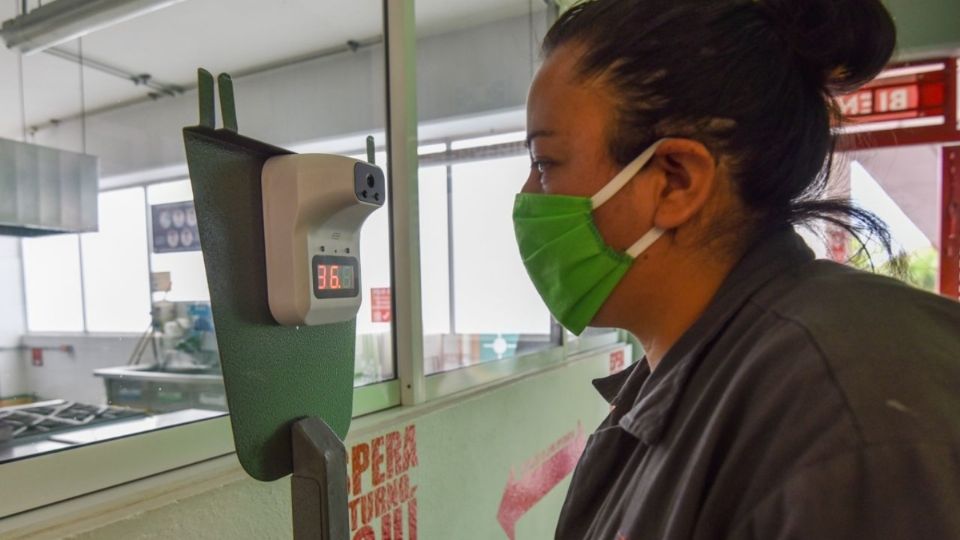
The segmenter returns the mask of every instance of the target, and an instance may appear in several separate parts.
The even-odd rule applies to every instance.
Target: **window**
[[[145,221],[144,192],[142,188],[133,188],[102,193],[99,198],[99,232],[80,235],[83,271],[84,306],[86,317],[86,329],[91,332],[143,332],[150,323],[149,283]]]
[[[30,326],[12,355],[0,350],[0,408],[15,406],[20,422],[45,417],[58,431],[28,433],[29,442],[0,443],[0,461],[19,461],[8,470],[34,470],[50,461],[70,477],[42,478],[44,498],[28,507],[13,499],[0,504],[0,517],[227,453],[232,449],[226,410],[202,251],[156,249],[154,225],[166,223],[159,208],[180,208],[182,218],[168,213],[170,223],[188,222],[192,189],[183,172],[177,131],[183,110],[194,110],[194,93],[114,109],[88,136],[116,175],[103,183],[119,190],[101,193],[101,232],[21,241],[26,302],[8,309]],[[354,409],[360,415],[399,404],[400,386],[464,379],[468,384],[445,385],[444,394],[485,380],[557,362],[564,355],[563,336],[531,286],[516,252],[510,215],[514,196],[527,174],[528,164],[522,144],[525,93],[538,59],[536,46],[546,27],[547,13],[542,3],[508,0],[493,3],[456,0],[417,10],[421,173],[419,199],[397,192],[392,203],[419,222],[421,298],[395,312],[391,235],[409,242],[416,232],[392,230],[391,220],[403,221],[385,208],[371,215],[361,231],[363,302],[358,313]],[[246,52],[234,72],[259,71],[236,77],[241,133],[300,152],[363,153],[366,135],[375,135],[378,162],[386,171],[383,25],[378,1],[328,0],[323,12],[350,12],[350,18],[317,19],[317,8],[289,5],[282,10],[268,9],[216,26],[182,27],[172,50],[191,60],[183,81],[191,78],[205,44],[220,43],[222,59],[233,58],[239,42]],[[115,27],[145,57],[172,49],[169,40],[152,42],[146,29],[164,26],[163,15],[151,15]],[[105,425],[69,426],[65,414],[110,413]],[[423,335],[395,335],[397,318],[422,316]],[[85,52],[93,57],[112,60],[111,39],[89,41]],[[395,365],[395,341],[409,357],[422,344],[426,354]],[[37,460],[25,459],[40,453],[71,449],[95,442],[104,444]],[[202,17],[170,16],[167,28]],[[391,112],[406,110],[409,100],[395,97]],[[283,31],[267,33],[245,30],[265,24]],[[195,5],[184,2],[159,13],[172,14]],[[137,460],[110,460],[117,448]],[[192,244],[179,232],[173,247]],[[411,401],[415,403],[439,394],[430,390]],[[98,463],[109,464],[112,475],[102,475]],[[405,50],[390,56],[410,61]],[[271,57],[274,45],[284,52]],[[431,377],[418,375],[421,365]]]
[[[868,239],[865,251],[850,235],[831,225],[816,234],[804,233],[806,239],[819,257],[828,258],[863,269],[895,277],[921,289],[937,293],[940,258],[939,253],[941,220],[939,203],[941,186],[940,147],[936,145],[921,145],[859,151],[846,154],[839,158],[833,175],[835,195],[847,197],[855,204],[876,214],[888,226],[893,243],[894,259],[889,256],[876,239]]]
[[[203,255],[198,242],[191,182],[181,175],[179,128],[192,120],[170,112],[171,108],[195,110],[196,94],[165,97],[143,106],[119,109],[105,128],[87,133],[91,148],[101,152],[101,168],[124,173],[103,183],[117,189],[100,193],[99,232],[22,240],[22,273],[25,279],[24,299],[3,308],[27,320],[27,331],[19,330],[14,351],[0,351],[0,408],[16,405],[18,412],[0,411],[4,421],[18,425],[15,444],[0,443],[0,462],[224,415],[227,408]],[[177,76],[189,81],[202,59],[192,56],[211,42],[221,43],[230,57],[239,42],[256,52],[232,62],[238,71],[260,70],[235,79],[242,134],[303,152],[365,153],[365,137],[372,133],[380,150],[386,149],[385,62],[381,3],[343,0],[323,9],[350,13],[350,17],[318,28],[315,7],[289,6],[283,10],[263,9],[261,15],[282,32],[252,34],[239,28],[260,27],[262,21],[245,11],[220,27],[226,37],[212,37],[208,27],[182,31],[177,45],[191,58]],[[370,216],[361,233],[363,301],[357,321],[354,412],[361,415],[399,403],[393,348],[389,210],[385,207]],[[112,32],[128,33],[122,41],[136,39],[144,56],[169,50],[169,42],[144,40],[135,28],[139,23],[181,25],[184,15],[176,15],[186,4],[107,29],[86,44],[85,54],[119,62],[106,37]],[[92,416],[97,420],[81,426],[71,425],[70,418]],[[43,429],[19,429],[45,416]],[[387,154],[381,150],[376,159],[386,170]]]
[[[899,179],[887,178],[889,186],[885,189],[864,165],[855,160],[850,166],[851,199],[860,206],[872,211],[880,217],[889,227],[896,251],[896,260],[891,260],[875,241],[867,248],[873,261],[867,261],[862,257],[854,256],[853,264],[864,266],[870,263],[884,273],[894,275],[915,286],[933,292],[937,292],[937,283],[939,256],[935,243],[939,235],[936,189],[938,185],[936,173],[925,177],[911,177],[912,186],[906,194]],[[932,188],[933,196],[924,200],[921,194],[930,190],[925,188]],[[900,194],[902,203],[898,203],[891,195],[891,191]],[[896,270],[896,265],[902,265],[902,270]]]
[[[142,332],[148,325],[150,315],[144,197],[143,188],[131,188],[101,193],[99,197],[99,231],[95,233],[55,235],[46,237],[23,239],[23,269],[28,329],[32,332]]]
[[[526,92],[538,62],[538,44],[546,27],[548,13],[540,3],[504,3],[498,6],[462,1],[454,2],[457,12],[470,12],[470,16],[438,21],[435,13],[418,14],[418,86],[421,153],[418,202],[424,374],[439,377],[482,364],[498,363],[500,367],[534,353],[561,347],[561,332],[528,278],[516,246],[512,220],[513,199],[529,174],[529,159],[524,146]],[[486,373],[507,373],[511,370],[485,369]]]
[[[84,330],[80,256],[78,236],[69,234],[27,239],[22,240],[24,288],[27,301],[26,309],[28,330],[36,332],[79,332]]]
[[[393,318],[391,280],[389,210],[386,205],[369,216],[362,227],[360,251],[363,261],[361,269],[362,301],[357,317],[357,335],[355,367],[355,386],[361,386],[396,378],[396,372],[392,344],[392,322]],[[387,157],[385,153],[377,153],[375,161],[385,169]],[[388,195],[391,184],[388,177],[387,182]]]
[[[98,232],[60,235],[22,240],[28,334],[22,337],[18,356],[4,358],[5,363],[20,364],[5,371],[3,389],[16,389],[14,394],[0,394],[0,417],[12,440],[0,444],[0,463],[175,424],[223,415],[226,405],[218,363],[199,251],[194,254],[193,266],[181,265],[182,283],[189,283],[199,269],[203,286],[170,301],[169,297],[151,301],[150,266],[157,261],[148,254],[147,191],[156,202],[158,193],[172,196],[188,182],[149,187],[136,187],[103,192],[99,196]]]

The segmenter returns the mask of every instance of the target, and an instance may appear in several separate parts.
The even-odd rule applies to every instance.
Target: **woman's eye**
[[[532,161],[532,167],[536,169],[541,174],[545,173],[551,162],[539,160]]]

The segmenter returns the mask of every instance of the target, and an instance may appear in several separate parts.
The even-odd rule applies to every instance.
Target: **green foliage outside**
[[[918,288],[936,293],[938,288],[937,282],[939,262],[939,254],[935,248],[931,247],[908,254],[902,252],[878,267],[872,262],[878,258],[878,251],[861,249],[855,241],[852,251],[855,255],[851,257],[848,264],[860,269],[896,278]]]

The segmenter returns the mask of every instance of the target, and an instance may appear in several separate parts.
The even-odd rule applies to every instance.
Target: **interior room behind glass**
[[[92,228],[0,236],[0,282],[5,283],[0,304],[0,462],[223,415],[227,408],[191,184],[185,167],[181,128],[196,124],[196,67],[235,75],[242,132],[298,151],[364,153],[366,136],[373,135],[379,163],[386,169],[386,99],[382,4],[376,0],[286,3],[281,11],[257,1],[231,2],[227,11],[222,0],[194,0],[177,3],[32,55],[4,54],[0,60],[0,101],[8,105],[0,119],[0,136],[21,148],[49,147],[70,155],[96,156],[99,179],[92,204],[97,223]],[[355,386],[371,385],[395,378],[389,313],[371,319],[372,303],[390,295],[391,279],[387,212],[381,212],[362,230],[364,304],[358,321]],[[7,1],[0,4],[0,19],[13,18],[24,5]],[[69,212],[81,201],[58,195],[59,206]],[[41,6],[33,0],[26,3],[28,12]],[[22,191],[17,205],[26,205]]]

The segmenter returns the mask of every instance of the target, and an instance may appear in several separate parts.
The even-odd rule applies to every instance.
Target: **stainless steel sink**
[[[218,367],[212,369],[196,367],[172,367],[162,368],[158,365],[133,365],[93,370],[94,375],[103,379],[105,384],[109,403],[157,412],[164,412],[190,408],[226,410],[226,402],[222,376]]]

